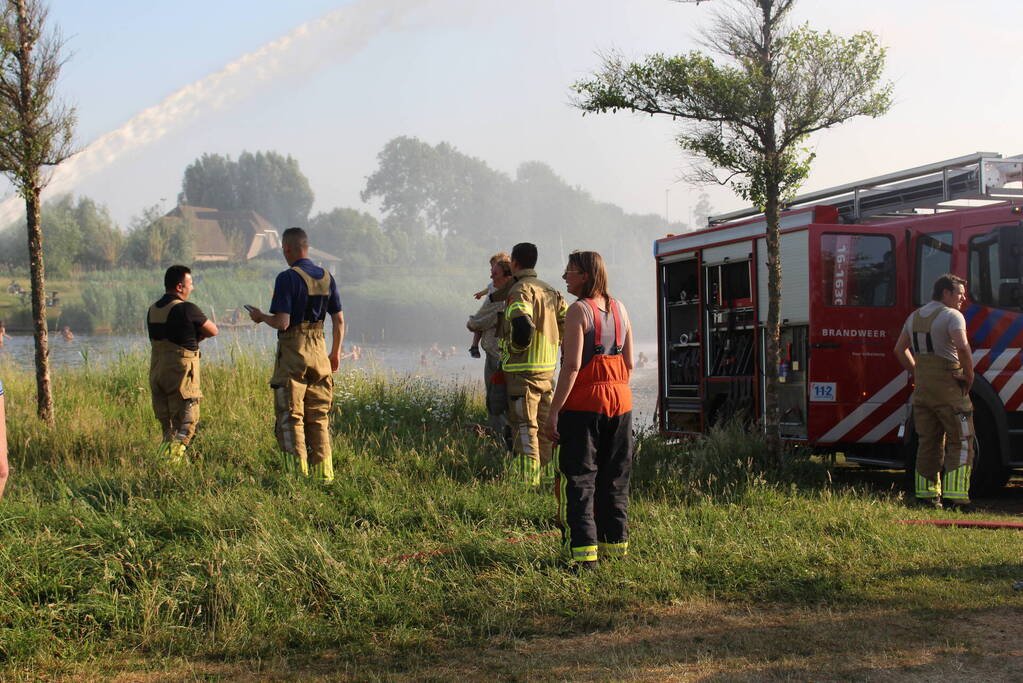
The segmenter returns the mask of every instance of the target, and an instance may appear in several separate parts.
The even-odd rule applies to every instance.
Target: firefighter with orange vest
[[[275,431],[286,470],[310,476],[323,483],[331,483],[334,477],[328,415],[333,397],[333,372],[338,369],[344,333],[344,320],[336,282],[327,270],[316,265],[310,259],[307,232],[294,226],[282,234],[282,251],[289,268],[277,275],[269,315],[254,307],[247,307],[254,323],[264,322],[278,331],[276,362],[270,384],[274,393]],[[324,320],[329,315],[332,321],[332,344],[328,355],[324,333]]]
[[[914,424],[918,437],[915,477],[915,497],[917,503],[942,507],[942,502],[963,511],[970,511],[969,487],[974,455],[974,431],[973,408],[969,393],[974,380],[973,358],[967,336],[965,318],[959,310],[965,300],[965,280],[950,273],[935,280],[931,300],[908,317],[894,349],[898,361],[912,375],[915,386],[912,398]]]
[[[163,442],[161,449],[175,461],[181,460],[194,435],[199,418],[199,402],[202,396],[200,385],[200,340],[218,335],[218,328],[196,305],[187,301],[194,288],[190,269],[182,265],[172,265],[164,275],[165,294],[147,310],[147,330],[151,343],[150,386],[154,413],[163,430]]]
[[[624,557],[628,550],[628,500],[633,451],[632,418],[632,398],[629,381],[632,370],[633,339],[628,314],[623,305],[609,296],[606,271],[602,257],[597,252],[572,252],[564,274],[569,293],[580,298],[567,311],[561,369],[549,416],[543,431],[558,444],[556,493],[565,549],[573,568],[593,568],[599,560]]]
[[[512,281],[507,293],[501,348],[501,366],[507,386],[508,406],[508,420],[512,430],[513,476],[524,484],[537,486],[541,483],[541,469],[552,481],[554,474],[552,445],[546,434],[540,433],[540,426],[546,421],[552,400],[554,372],[565,319],[566,305],[560,292],[537,278],[535,267],[538,255],[536,245],[529,243],[519,243],[511,251]],[[504,295],[503,288],[490,296],[493,301]]]

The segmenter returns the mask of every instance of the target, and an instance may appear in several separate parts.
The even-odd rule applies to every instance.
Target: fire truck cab
[[[968,280],[964,312],[977,375],[972,391],[978,447],[972,484],[975,495],[1004,485],[1013,468],[1023,468],[1023,192],[1023,158],[979,153],[798,196],[780,216],[782,291],[780,306],[782,359],[779,367],[766,367],[764,329],[768,312],[766,222],[754,208],[710,218],[709,228],[655,241],[654,250],[658,271],[659,425],[665,435],[693,435],[731,416],[762,417],[766,373],[778,374],[782,437],[821,451],[843,452],[847,461],[873,466],[912,469],[916,442],[908,403],[913,386],[892,351],[908,314],[930,299],[934,280],[948,271]]]

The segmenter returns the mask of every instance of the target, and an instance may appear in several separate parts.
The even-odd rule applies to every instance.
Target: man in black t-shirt
[[[166,293],[151,306],[147,315],[148,332],[152,347],[150,382],[154,412],[163,429],[163,450],[174,460],[180,460],[192,438],[199,418],[200,383],[199,344],[201,340],[219,334],[216,325],[206,317],[198,307],[187,301],[193,289],[191,270],[183,265],[173,265],[166,272],[164,280]]]

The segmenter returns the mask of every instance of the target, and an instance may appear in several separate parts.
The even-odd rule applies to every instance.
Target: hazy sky
[[[566,181],[633,212],[668,214],[672,220],[684,219],[697,196],[694,189],[676,181],[687,162],[672,141],[677,126],[669,120],[623,114],[585,117],[569,106],[570,85],[599,66],[598,51],[617,50],[636,59],[649,52],[679,52],[694,48],[692,36],[719,0],[696,5],[657,0],[295,0],[286,2],[259,0],[51,0],[51,17],[62,29],[74,54],[64,70],[61,90],[78,111],[77,139],[83,148],[135,119],[130,128],[108,138],[76,168],[73,189],[107,203],[121,223],[153,204],[173,205],[185,166],[204,152],[238,155],[243,150],[276,150],[297,157],[316,194],[314,212],[344,205],[369,210],[357,197],[384,143],[398,135],[414,135],[432,144],[445,141],[511,175],[523,160],[546,161]],[[885,118],[857,120],[813,140],[819,155],[806,191],[977,151],[1023,154],[1016,118],[1023,104],[1017,31],[1023,23],[1023,2],[1004,0],[860,0],[854,3],[802,0],[793,20],[845,34],[869,28],[889,47],[889,76],[896,86],[896,105]],[[719,212],[741,206],[727,190],[711,188],[711,202]]]

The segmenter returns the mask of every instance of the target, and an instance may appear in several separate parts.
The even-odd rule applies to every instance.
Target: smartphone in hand
[[[251,313],[255,311],[257,309],[253,306],[248,304],[243,304],[243,306],[247,311]]]

